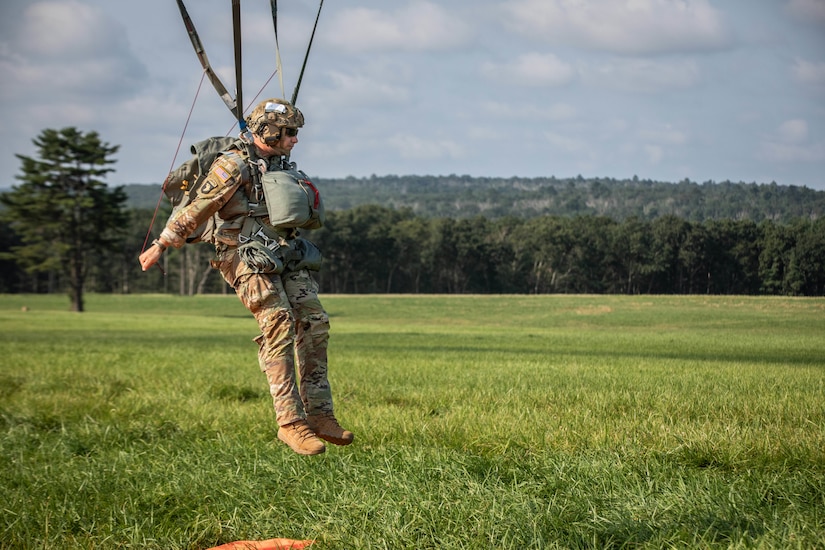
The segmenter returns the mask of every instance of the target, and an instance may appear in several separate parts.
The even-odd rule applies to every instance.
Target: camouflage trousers
[[[257,320],[261,334],[254,339],[259,347],[258,358],[260,367],[268,381],[278,424],[282,426],[305,418],[307,414],[313,415],[333,412],[331,389],[327,377],[327,346],[329,334],[329,318],[318,298],[318,285],[308,270],[289,271],[279,274],[256,273],[240,260],[234,250],[230,249],[220,254],[217,264],[224,278],[235,290],[241,301]]]

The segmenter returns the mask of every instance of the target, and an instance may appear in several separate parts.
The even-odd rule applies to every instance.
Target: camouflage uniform
[[[250,198],[254,194],[249,170],[260,170],[256,164],[248,165],[238,152],[228,152],[219,157],[214,163],[192,202],[171,216],[160,238],[177,248],[184,246],[186,237],[211,216],[216,213],[215,245],[217,257],[213,264],[233,288],[244,305],[255,317],[262,332],[255,340],[259,346],[259,363],[268,380],[278,423],[283,426],[305,418],[307,414],[317,415],[333,413],[331,390],[327,378],[327,346],[329,331],[329,318],[318,298],[318,285],[306,268],[290,269],[289,262],[280,274],[264,272],[244,262],[238,252],[241,231],[251,209]],[[268,219],[264,217],[261,222],[286,250],[295,249],[297,232],[291,229],[276,229],[267,225]],[[296,358],[300,380],[300,387],[296,380]]]

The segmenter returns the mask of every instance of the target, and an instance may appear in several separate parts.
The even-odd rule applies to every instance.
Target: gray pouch
[[[253,240],[238,247],[237,252],[240,258],[254,273],[279,274],[284,271],[284,266],[283,262],[279,256],[277,249],[274,251],[266,247],[263,243]]]
[[[290,271],[298,271],[302,269],[306,269],[312,271],[319,271],[322,263],[322,254],[319,248],[310,241],[303,238],[297,238],[291,243],[293,251],[297,254],[299,259],[288,262],[287,267]]]

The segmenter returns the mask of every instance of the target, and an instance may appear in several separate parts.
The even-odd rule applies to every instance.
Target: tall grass
[[[69,313],[66,297],[0,295],[0,549],[128,548],[203,549],[234,540],[282,537],[318,540],[314,548],[825,548],[825,300],[741,297],[496,296],[327,296],[324,300],[332,319],[331,374],[338,418],[357,434],[355,443],[315,457],[298,457],[274,439],[276,428],[266,385],[256,361],[255,324],[235,297],[88,296],[86,314]]]

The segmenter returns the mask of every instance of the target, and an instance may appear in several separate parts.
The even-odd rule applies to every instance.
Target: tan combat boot
[[[325,446],[323,442],[318,439],[310,428],[305,420],[299,420],[279,428],[277,436],[282,441],[288,445],[295,452],[302,455],[316,455],[325,452]]]
[[[320,438],[337,445],[348,445],[353,442],[354,434],[351,432],[342,428],[338,423],[335,417],[331,414],[313,415],[307,416],[307,423],[310,429]]]

